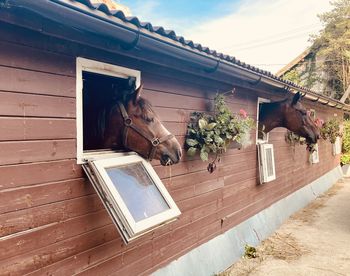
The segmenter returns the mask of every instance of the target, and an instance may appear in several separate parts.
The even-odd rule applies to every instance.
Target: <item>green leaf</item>
[[[196,153],[197,149],[193,147],[190,147],[187,151],[188,156],[194,156]]]
[[[208,122],[204,119],[202,118],[198,120],[198,124],[200,129],[205,129],[208,124]]]
[[[186,142],[188,146],[192,147],[198,144],[198,141],[194,139],[186,139]]]
[[[222,144],[224,142],[222,138],[219,136],[215,136],[214,141],[218,144]]]
[[[213,123],[208,124],[206,127],[207,130],[212,130],[217,124],[213,122]]]
[[[200,156],[201,160],[204,161],[208,161],[208,152],[205,151],[201,151]]]

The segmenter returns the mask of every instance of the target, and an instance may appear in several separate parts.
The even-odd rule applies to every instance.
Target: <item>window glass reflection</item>
[[[160,193],[157,187],[152,180],[148,173],[143,166],[141,162],[137,163],[122,166],[106,168],[106,171],[124,202],[135,221],[137,222],[170,209],[168,205]]]

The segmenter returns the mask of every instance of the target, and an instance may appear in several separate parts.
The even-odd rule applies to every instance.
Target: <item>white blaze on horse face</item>
[[[164,153],[168,155],[168,153],[173,160],[174,161],[180,158],[182,154],[182,150],[180,145],[176,138],[174,137],[168,141],[170,146]],[[164,126],[160,120],[159,119],[160,129],[160,133],[159,137],[161,137],[166,136],[171,134],[169,130]],[[162,152],[159,153],[162,154]],[[177,155],[180,154],[180,156]]]

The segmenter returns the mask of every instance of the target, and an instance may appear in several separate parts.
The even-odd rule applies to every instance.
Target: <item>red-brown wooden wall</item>
[[[179,72],[85,46],[66,42],[12,26],[0,23],[0,227],[0,275],[70,275],[74,273],[88,275],[109,275],[114,273],[120,275],[148,274],[205,242],[224,232],[282,198],[316,179],[335,167],[339,162],[339,157],[333,158],[331,144],[321,141],[320,146],[320,164],[310,165],[305,146],[290,147],[284,140],[285,129],[273,130],[269,140],[274,144],[277,175],[277,180],[264,185],[257,185],[257,153],[254,145],[244,150],[230,149],[223,157],[216,172],[209,174],[206,170],[207,164],[196,158],[190,160],[185,156],[181,162],[170,169],[153,162],[155,168],[183,213],[178,221],[155,230],[131,244],[125,246],[98,198],[76,161],[75,90],[75,57],[81,56],[141,70],[145,98],[149,99],[166,126],[183,143],[190,111],[206,110],[217,90],[225,91],[233,87],[225,83]],[[255,119],[257,97],[280,99],[283,95],[260,90],[249,90],[237,86],[235,96],[228,101],[235,112],[244,107]],[[318,116],[324,119],[334,114],[337,110],[313,104]]]

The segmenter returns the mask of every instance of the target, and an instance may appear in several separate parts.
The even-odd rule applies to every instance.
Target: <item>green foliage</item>
[[[328,140],[329,141],[333,144],[335,143],[337,137],[341,137],[343,135],[341,135],[339,122],[336,118],[332,118],[324,123],[321,128],[320,131],[321,136],[324,140]]]
[[[254,258],[258,257],[257,251],[256,248],[247,244],[246,243],[245,248],[244,257],[247,258]]]
[[[307,143],[305,138],[300,136],[293,132],[288,130],[286,133],[285,138],[286,142],[292,146],[294,147],[299,144],[300,145],[307,145],[307,151],[308,149],[311,153],[315,151],[315,144],[309,144]]]
[[[342,165],[349,164],[350,164],[350,122],[349,120],[345,120],[343,123],[343,129],[342,144],[342,148],[341,163]]]
[[[342,152],[345,153],[350,153],[350,122],[349,120],[345,120],[343,123],[343,128],[342,145]]]
[[[296,68],[295,68],[291,70],[286,73],[285,74],[283,77],[285,80],[293,81],[292,82],[297,84],[301,84],[301,79],[299,74]]]
[[[340,159],[340,163],[343,165],[350,164],[350,153],[345,153],[347,154],[342,154]]]
[[[250,140],[250,132],[254,125],[254,121],[248,117],[245,111],[240,109],[240,115],[235,115],[231,112],[226,103],[223,95],[217,95],[215,98],[215,107],[213,115],[202,112],[195,112],[191,114],[191,120],[188,126],[186,139],[187,155],[192,156],[198,153],[203,161],[209,161],[209,153],[215,153],[216,155],[215,159],[208,165],[208,171],[212,172],[215,168],[215,162],[218,156],[227,150],[227,148],[232,141],[236,141],[243,146],[247,145]]]
[[[285,135],[285,139],[287,143],[293,146],[298,145],[296,144],[304,145],[306,143],[306,139],[298,135],[293,132],[288,130]]]
[[[334,6],[332,10],[321,15],[319,17],[325,28],[320,33],[320,34],[313,38],[313,45],[311,50],[313,53],[317,53],[319,60],[322,61],[322,70],[327,74],[324,74],[326,78],[325,81],[328,90],[336,92],[330,95],[340,98],[350,84],[350,19],[350,0],[337,0],[330,3]]]

